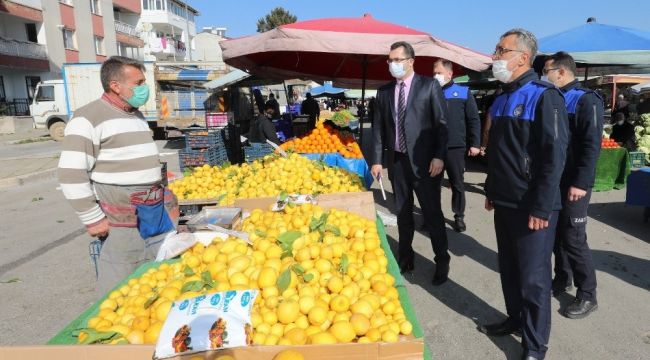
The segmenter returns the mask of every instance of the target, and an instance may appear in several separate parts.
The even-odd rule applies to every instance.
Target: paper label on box
[[[188,353],[250,345],[252,344],[252,327],[250,319],[251,309],[258,294],[258,290],[241,290],[206,294],[193,298],[174,302],[167,318],[161,330],[155,350],[155,358],[165,358]]]

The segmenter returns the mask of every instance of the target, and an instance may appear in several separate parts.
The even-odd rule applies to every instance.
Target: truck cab
[[[35,128],[47,128],[52,138],[57,141],[61,141],[64,136],[64,131],[66,124],[69,119],[66,98],[64,80],[48,80],[39,83],[36,88],[33,102],[30,106],[30,112],[33,118]]]

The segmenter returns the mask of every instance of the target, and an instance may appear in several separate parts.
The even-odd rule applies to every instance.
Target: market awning
[[[344,93],[345,97],[351,99],[360,99],[362,94],[362,90],[360,89],[352,89],[350,90],[346,90]],[[366,90],[365,93],[365,97],[368,98],[372,97],[376,97],[377,90]]]
[[[191,69],[170,69],[160,68],[156,75],[156,80],[161,81],[208,81],[217,79],[223,76],[225,72],[222,70]]]
[[[624,27],[597,23],[594,18],[589,18],[587,23],[575,28],[543,38],[539,40],[540,54],[550,54],[560,51],[568,52],[578,63],[594,65],[616,64],[621,65],[650,64],[650,32]]]
[[[252,75],[244,71],[237,69],[215,80],[210,81],[204,84],[205,88],[213,90],[217,90],[231,85],[248,78]]]

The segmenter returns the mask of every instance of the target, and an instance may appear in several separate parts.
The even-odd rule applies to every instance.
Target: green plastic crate
[[[644,152],[629,152],[630,164],[631,168],[640,168],[644,167],[646,163],[645,154]]]

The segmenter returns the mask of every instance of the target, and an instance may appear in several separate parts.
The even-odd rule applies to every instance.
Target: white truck
[[[101,63],[76,63],[72,64],[63,64],[62,79],[58,80],[49,80],[43,81],[37,85],[33,102],[30,106],[30,111],[36,128],[47,128],[52,138],[58,141],[63,140],[65,125],[71,118],[75,110],[101,97],[103,90],[100,78]],[[140,109],[148,121],[157,121],[158,113],[156,106],[156,84],[154,74],[154,62],[145,62],[145,73],[146,83],[150,88],[151,95],[145,105]]]

